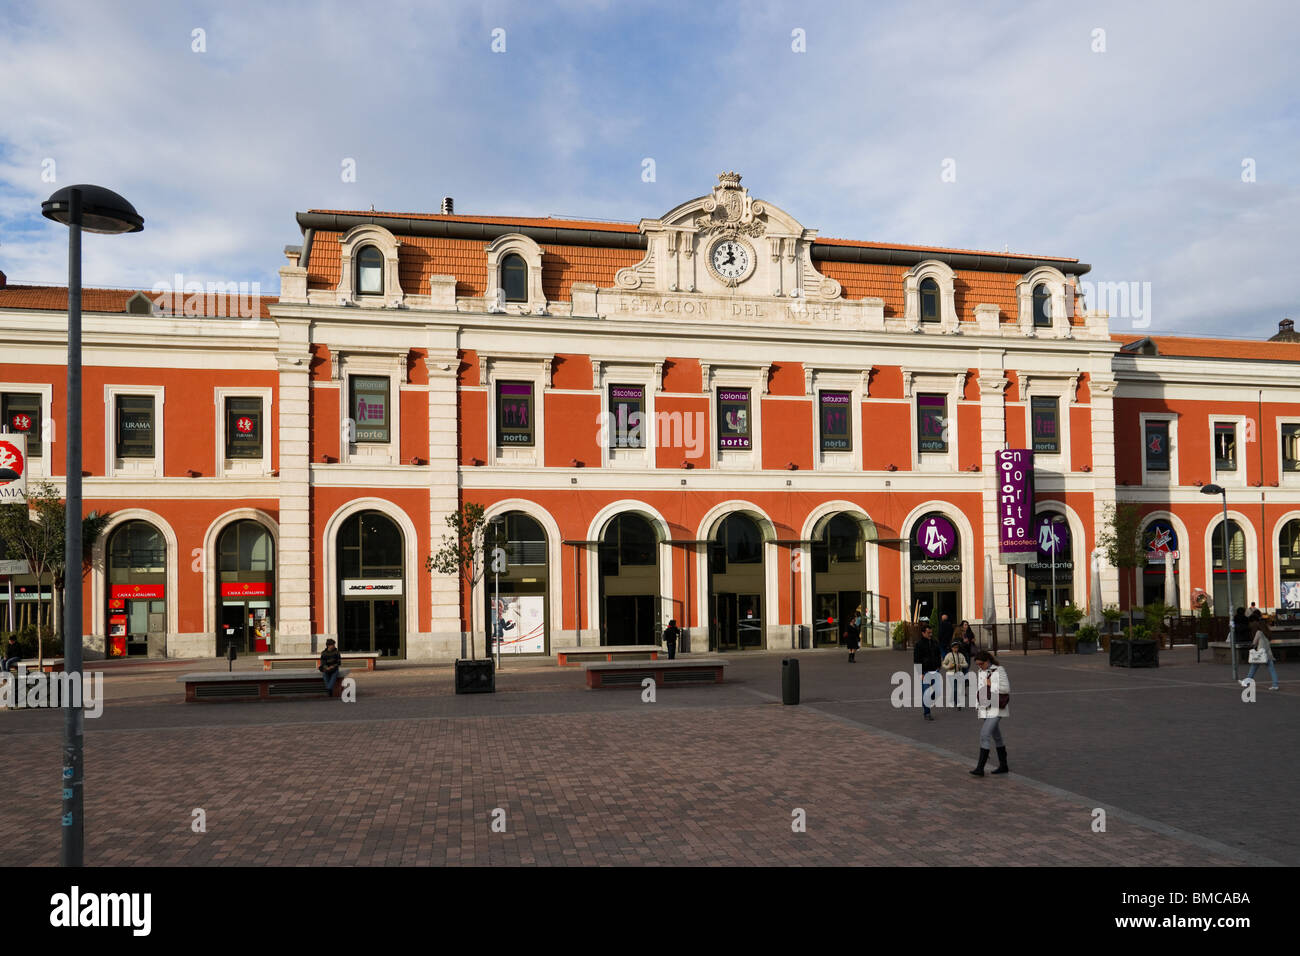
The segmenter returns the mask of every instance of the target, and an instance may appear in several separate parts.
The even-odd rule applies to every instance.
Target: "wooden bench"
[[[646,677],[652,678],[658,687],[697,684],[715,684],[723,682],[724,661],[715,659],[686,659],[670,661],[621,662],[590,663],[583,665],[586,672],[586,685],[588,689],[600,689],[614,687],[640,687]]]
[[[45,673],[64,672],[64,658],[44,658],[40,670]],[[11,665],[10,671],[16,673],[19,666],[25,667],[27,673],[36,673],[38,660],[34,659],[25,659]]]
[[[658,659],[660,654],[667,654],[661,645],[618,645],[592,646],[556,648],[557,666],[576,666],[585,662],[613,662],[617,660],[644,661],[653,661]]]
[[[213,671],[187,674],[176,678],[176,682],[184,682],[186,691],[186,702],[231,701],[261,701],[323,697],[324,683],[321,674],[314,670],[291,670],[225,672]],[[341,667],[331,695],[335,698],[341,697],[345,678],[351,672]]]
[[[320,654],[267,654],[259,656],[264,672],[279,668],[310,664],[314,667],[319,664]],[[368,671],[375,671],[377,664],[377,660],[380,656],[380,652],[342,652],[340,664],[361,667]]]

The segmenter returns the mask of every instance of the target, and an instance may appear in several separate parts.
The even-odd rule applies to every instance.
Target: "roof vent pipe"
[[[454,201],[453,197],[443,197],[441,201],[441,214],[446,215],[450,215],[454,213]]]

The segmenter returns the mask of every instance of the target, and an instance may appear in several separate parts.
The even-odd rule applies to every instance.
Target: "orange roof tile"
[[[822,237],[817,237],[814,241],[814,245],[822,244],[869,248],[986,256],[1006,258],[1039,259],[1070,263],[1080,261],[1075,258],[994,251],[941,247]]]
[[[209,302],[206,295],[192,300],[182,293],[172,310],[171,293],[160,293],[147,290],[125,289],[82,288],[82,310],[88,313],[125,313],[127,301],[138,292],[142,292],[149,298],[158,303],[167,311],[173,311],[180,316],[185,316],[187,303],[192,307],[202,304],[203,316],[220,317],[223,303]],[[0,289],[0,309],[19,309],[66,312],[68,307],[67,287],[47,286],[7,285]],[[269,306],[279,301],[277,296],[260,296],[260,317],[270,319]],[[225,308],[237,312],[240,303],[232,303]]]
[[[366,210],[342,210],[310,209],[309,213],[329,215],[339,215],[369,217],[385,217],[420,220],[511,225],[551,228],[578,228],[600,231],[638,233],[638,223],[573,219],[562,219],[547,217],[510,217],[451,214],[453,215],[396,212],[386,212]]]
[[[1125,346],[1148,337],[1155,345],[1159,356],[1168,357],[1189,357],[1300,362],[1300,343],[1239,340],[1170,336],[1145,336],[1126,334],[1112,334],[1109,338]]]

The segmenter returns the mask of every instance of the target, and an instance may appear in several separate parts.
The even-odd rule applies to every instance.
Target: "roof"
[[[1112,334],[1110,339],[1120,343],[1123,351],[1135,352],[1143,348],[1142,354],[1169,357],[1183,357],[1300,362],[1300,342],[1242,340],[1170,336],[1147,336]]]
[[[164,309],[163,314],[173,313],[181,317],[245,317],[240,314],[241,304],[238,296],[178,295],[173,304],[172,293],[147,290],[103,288],[82,288],[82,312],[114,313],[127,314],[127,303],[134,295],[141,294]],[[6,285],[0,289],[0,309],[22,309],[66,312],[68,307],[67,287],[28,285]],[[259,296],[260,318],[269,318],[269,306],[279,301],[277,296]],[[244,307],[252,296],[244,297]]]

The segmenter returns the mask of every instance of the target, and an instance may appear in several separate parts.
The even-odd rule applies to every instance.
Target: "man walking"
[[[933,639],[931,625],[927,622],[921,625],[921,636],[914,649],[914,664],[920,664],[922,676],[922,696],[923,716],[924,720],[934,720],[927,702],[928,689],[931,684],[937,684],[941,655],[938,642]]]

